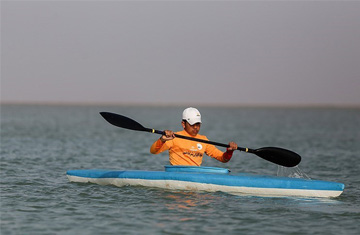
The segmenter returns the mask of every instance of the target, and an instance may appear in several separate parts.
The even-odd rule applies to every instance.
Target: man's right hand
[[[164,133],[160,138],[160,140],[164,143],[169,140],[171,140],[175,138],[175,135],[173,131],[169,130],[165,130]]]

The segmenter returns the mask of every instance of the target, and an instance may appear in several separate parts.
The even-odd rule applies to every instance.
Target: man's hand
[[[165,134],[160,137],[160,140],[164,143],[169,140],[171,140],[175,138],[175,135],[173,131],[169,130],[165,130],[164,133]]]
[[[238,147],[236,143],[234,142],[229,142],[229,146],[231,146],[227,148],[227,151],[232,151],[237,150]]]

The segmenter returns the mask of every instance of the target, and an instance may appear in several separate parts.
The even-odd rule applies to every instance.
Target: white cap
[[[194,125],[196,123],[201,123],[201,115],[199,111],[195,108],[189,107],[184,110],[182,115],[182,119],[187,121],[190,125]]]

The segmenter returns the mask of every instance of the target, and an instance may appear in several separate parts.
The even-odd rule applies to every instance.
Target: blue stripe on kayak
[[[197,173],[164,172],[160,171],[118,171],[95,169],[88,170],[71,170],[67,171],[67,175],[89,178],[120,178],[133,179],[156,180],[172,180],[192,182],[230,186],[245,187],[268,188],[293,189],[322,190],[326,190],[343,191],[344,187],[344,184],[335,182],[316,180],[310,180],[295,178],[291,178],[270,176],[266,176],[246,174],[231,175],[219,174]]]

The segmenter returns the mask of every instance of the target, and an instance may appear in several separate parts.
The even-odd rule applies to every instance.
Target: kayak
[[[271,176],[249,174],[245,173],[237,174],[231,174],[229,170],[224,168],[212,167],[180,166],[165,166],[165,171],[120,170],[88,169],[68,170],[66,174],[70,182],[90,183],[94,183],[102,185],[114,185],[119,187],[126,186],[141,186],[175,190],[199,191],[214,192],[218,191],[238,195],[246,195],[280,197],[294,196],[297,197],[322,197],[326,198],[333,197],[338,197],[343,191],[345,186],[341,183],[327,181]]]

